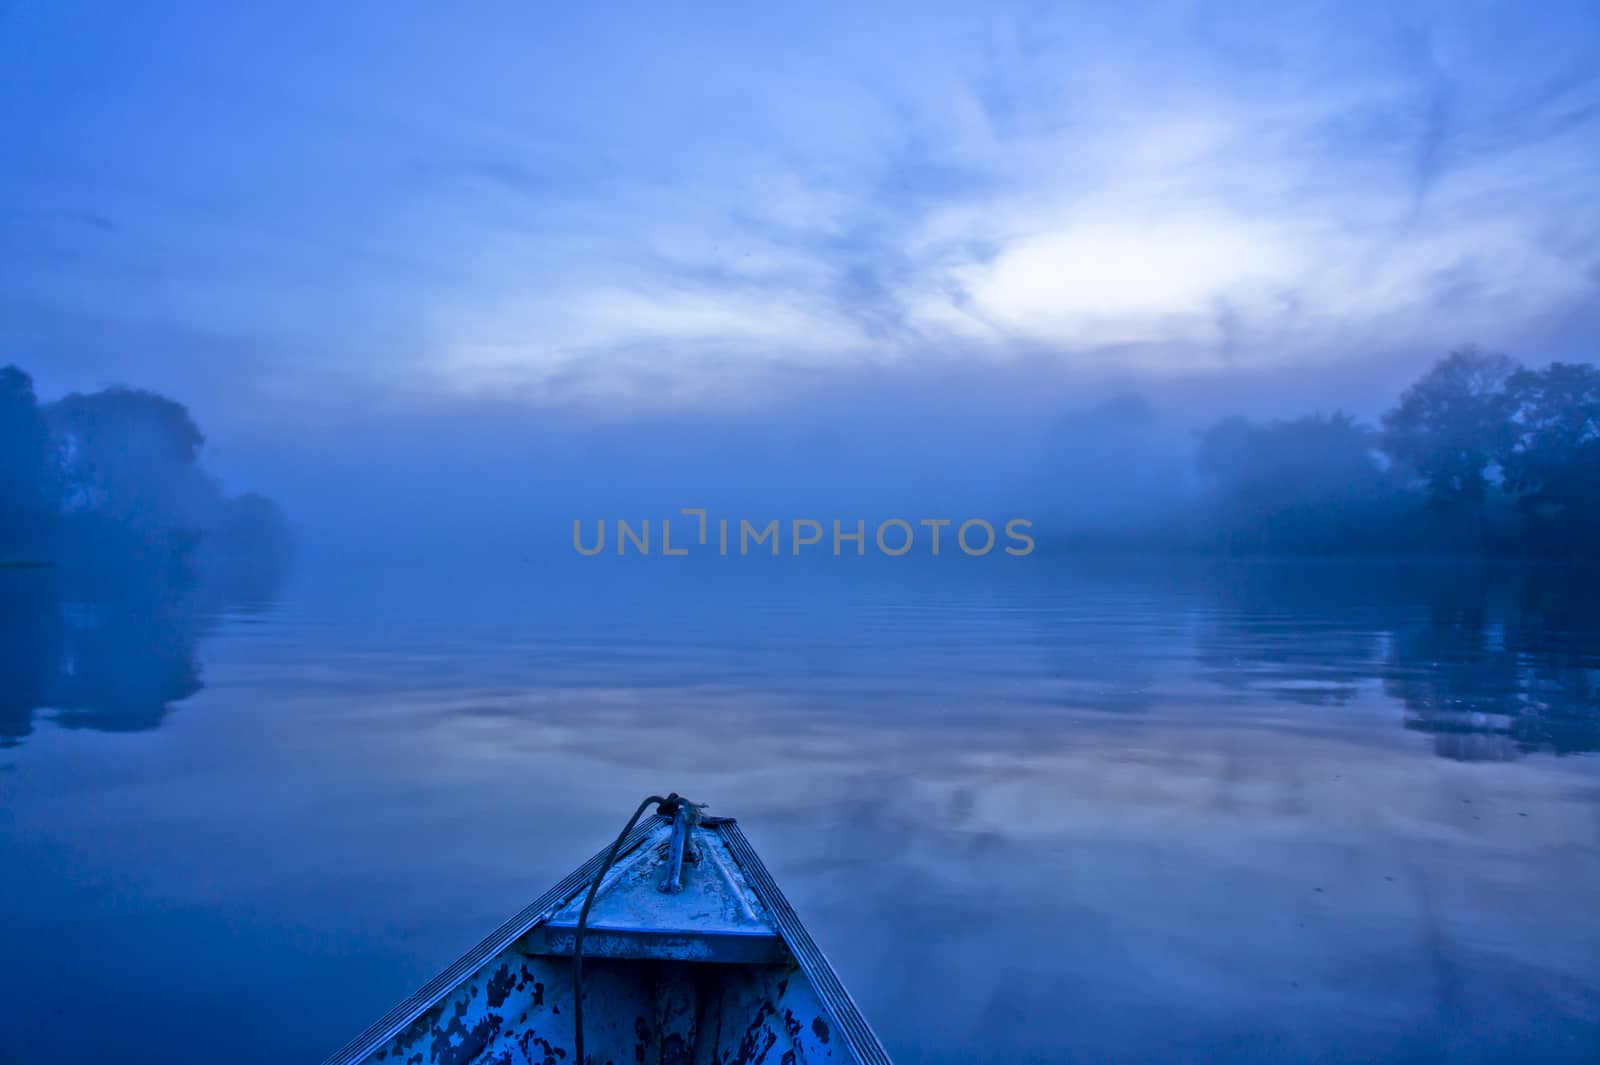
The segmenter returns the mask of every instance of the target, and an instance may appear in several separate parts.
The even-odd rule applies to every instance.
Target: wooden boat
[[[466,1065],[479,1062],[500,1065],[755,1065],[890,1065],[887,1054],[734,820],[705,816],[699,807],[675,796],[646,800],[610,849],[598,854],[333,1056],[325,1065]],[[657,812],[640,820],[650,802],[659,803]]]

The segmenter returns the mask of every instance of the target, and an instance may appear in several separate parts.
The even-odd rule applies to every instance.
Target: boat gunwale
[[[780,935],[823,1006],[829,1013],[858,1065],[893,1065],[889,1055],[843,985],[826,956],[816,944],[737,822],[730,818],[718,825],[734,858],[740,865],[762,904],[766,907]]]
[[[610,849],[608,845],[557,884],[497,928],[470,950],[324,1061],[323,1065],[357,1065],[398,1034],[497,955],[510,947],[522,936],[589,884],[604,864]],[[624,840],[617,858],[630,854],[672,819],[657,814],[644,821]]]
[[[760,903],[766,908],[780,938],[807,979],[857,1065],[893,1065],[887,1052],[734,818],[718,818],[715,822],[702,825],[702,829],[720,833]],[[494,958],[565,905],[598,875],[608,856],[609,847],[601,851],[490,934],[468,952],[326,1060],[322,1065],[359,1065]],[[644,821],[624,840],[616,856],[620,861],[673,821],[659,813]]]

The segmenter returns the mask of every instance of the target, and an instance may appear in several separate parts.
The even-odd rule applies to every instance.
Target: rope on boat
[[[573,951],[573,989],[574,993],[575,1057],[576,1065],[588,1065],[585,1050],[583,1011],[584,996],[582,966],[584,941],[588,917],[602,881],[613,864],[624,841],[632,832],[638,820],[652,803],[657,804],[659,815],[673,816],[681,804],[693,805],[673,791],[666,798],[653,794],[642,801],[615,840],[601,865],[595,873],[579,915],[575,933]]]

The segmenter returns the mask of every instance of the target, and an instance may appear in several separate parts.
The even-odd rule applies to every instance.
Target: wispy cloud
[[[1240,12],[1232,5],[1170,3],[1148,6],[768,13],[757,21],[652,13],[608,24],[509,7],[469,18],[435,12],[309,11],[270,24],[196,8],[160,26],[81,28],[85,13],[63,5],[12,19],[0,92],[18,150],[0,183],[3,309],[14,336],[70,335],[77,320],[194,332],[237,337],[238,364],[217,372],[363,381],[372,395],[413,390],[652,404],[726,400],[731,390],[780,389],[792,369],[1021,358],[1155,375],[1328,362],[1411,348],[1420,360],[1464,338],[1514,348],[1535,338],[1580,352],[1596,292],[1594,162],[1600,151],[1600,27],[1585,4],[1543,5],[1537,18],[1440,6],[1295,5]],[[162,57],[112,47],[116,33],[161,37]],[[63,375],[106,372],[105,362],[77,366],[63,342]]]

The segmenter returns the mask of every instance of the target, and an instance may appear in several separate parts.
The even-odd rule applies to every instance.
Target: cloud
[[[16,336],[108,336],[125,327],[232,338],[222,375],[358,382],[371,398],[495,394],[602,404],[727,402],[733,390],[779,392],[794,369],[1030,360],[1155,377],[1324,364],[1410,347],[1419,363],[1454,343],[1584,345],[1600,214],[1590,189],[1600,138],[1600,30],[1581,5],[1550,5],[1540,20],[1422,5],[1397,18],[1387,5],[1234,6],[1168,2],[1131,11],[1120,6],[777,12],[735,23],[705,14],[611,24],[508,9],[471,24],[422,9],[372,35],[370,19],[306,11],[279,26],[194,12],[171,16],[161,65],[111,47],[115,26],[73,51],[6,52],[0,91],[24,121],[0,193],[6,314]],[[63,346],[62,388],[100,364]],[[67,12],[31,14],[36,39]],[[115,239],[75,220],[116,218]]]

